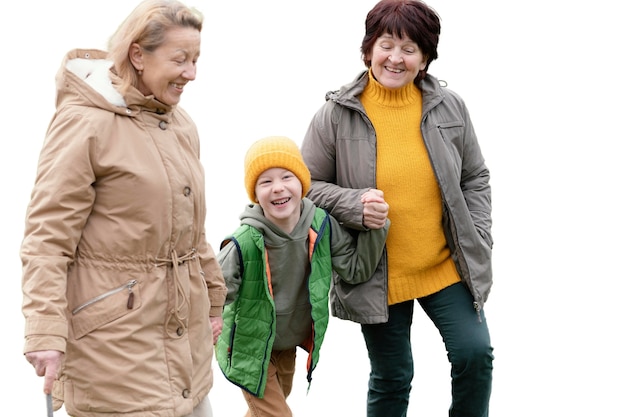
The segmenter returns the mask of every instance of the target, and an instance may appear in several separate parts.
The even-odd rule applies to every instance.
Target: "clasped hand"
[[[384,227],[388,215],[389,205],[385,202],[383,191],[376,189],[371,189],[362,194],[361,201],[363,204],[363,225],[370,229],[379,229]]]

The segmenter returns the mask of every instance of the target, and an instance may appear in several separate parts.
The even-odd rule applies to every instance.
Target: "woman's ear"
[[[129,58],[132,64],[137,71],[143,71],[143,53],[141,48],[138,43],[133,43],[129,49]]]

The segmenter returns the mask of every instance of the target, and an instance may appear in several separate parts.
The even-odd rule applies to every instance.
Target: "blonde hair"
[[[125,94],[130,86],[138,86],[138,75],[129,58],[129,52],[132,44],[137,43],[140,47],[149,52],[153,51],[163,44],[166,32],[171,28],[186,27],[202,30],[203,16],[197,9],[188,7],[176,0],[143,0],[122,23],[111,37],[108,46],[108,57],[113,63],[118,76],[122,79],[121,92]]]

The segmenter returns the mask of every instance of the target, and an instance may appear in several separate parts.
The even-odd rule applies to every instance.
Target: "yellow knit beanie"
[[[261,174],[268,169],[277,167],[284,168],[292,172],[300,181],[302,185],[302,198],[306,195],[309,189],[311,181],[310,173],[295,142],[287,137],[277,136],[271,136],[259,140],[252,144],[245,156],[244,163],[244,168],[245,174],[244,181],[247,193],[252,202],[256,202],[255,191],[256,181]]]

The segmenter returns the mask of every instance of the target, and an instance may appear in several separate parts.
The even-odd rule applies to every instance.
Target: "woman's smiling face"
[[[405,35],[401,38],[388,34],[384,34],[377,39],[368,58],[371,60],[371,68],[375,79],[385,87],[391,89],[399,89],[414,81],[420,71],[425,69],[427,60],[416,43]]]
[[[161,102],[168,105],[176,105],[179,101],[185,85],[196,78],[196,65],[200,52],[200,44],[201,36],[199,31],[193,28],[183,27],[169,29],[165,36],[165,42],[160,46],[151,52],[144,50],[137,44],[132,45],[130,55],[136,69],[142,73],[139,77],[138,89],[146,96],[152,95]]]

